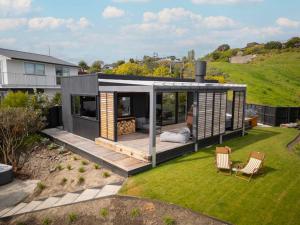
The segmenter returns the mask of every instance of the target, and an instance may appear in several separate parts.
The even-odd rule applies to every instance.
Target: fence
[[[49,109],[47,117],[47,124],[46,128],[53,128],[58,126],[62,126],[62,107],[60,106],[54,106]]]
[[[291,123],[295,122],[300,119],[300,107],[273,107],[260,105],[252,104],[247,104],[246,107],[246,116],[251,116],[255,115],[258,116],[258,122],[269,125],[274,126],[278,126],[283,123]]]

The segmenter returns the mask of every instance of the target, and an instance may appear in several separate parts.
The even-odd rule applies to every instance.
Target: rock
[[[56,167],[53,167],[49,169],[49,172],[52,173],[56,171]]]

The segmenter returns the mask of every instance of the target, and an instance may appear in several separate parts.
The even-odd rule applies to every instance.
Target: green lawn
[[[276,54],[269,56],[261,56],[251,64],[233,64],[222,62],[215,62],[209,63],[209,68],[216,68],[220,71],[227,73],[226,81],[236,83],[243,83],[248,85],[247,100],[248,103],[263,104],[277,106],[300,106],[300,100],[300,51],[298,52],[291,52]]]
[[[233,148],[232,159],[235,162],[246,161],[250,151],[261,151],[266,153],[265,170],[264,175],[256,177],[249,183],[234,176],[226,176],[222,174],[217,174],[214,164],[214,147],[206,149],[202,149],[198,152],[181,157],[168,162],[161,165],[156,168],[130,178],[121,190],[121,194],[140,196],[174,203],[211,216],[236,224],[254,225],[273,224],[289,224],[293,225],[300,224],[300,158],[296,153],[286,151],[286,144],[296,136],[300,132],[294,129],[274,128],[257,128],[250,131],[247,136],[234,139],[224,143]]]

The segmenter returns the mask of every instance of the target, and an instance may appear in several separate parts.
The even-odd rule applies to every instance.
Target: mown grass
[[[248,135],[228,141],[225,144],[233,148],[233,152],[231,158],[234,163],[244,162],[248,159],[248,154],[252,151],[261,151],[266,153],[266,158],[264,170],[264,174],[256,177],[249,183],[234,176],[227,176],[217,173],[214,164],[214,147],[206,149],[202,149],[198,152],[172,160],[144,173],[131,177],[124,186],[120,192],[122,194],[146,197],[160,200],[177,204],[208,215],[216,217],[235,224],[251,225],[276,224],[289,224],[293,225],[300,224],[300,157],[296,154],[287,150],[286,145],[300,132],[294,129],[274,128],[257,128],[250,131]]]
[[[247,101],[249,103],[262,104],[274,106],[300,106],[300,100],[300,51],[295,52],[287,52],[279,54],[275,54],[260,56],[253,62],[248,64],[233,64],[222,62],[213,62],[209,63],[209,68],[215,68],[227,74],[226,81],[236,83],[248,84]]]

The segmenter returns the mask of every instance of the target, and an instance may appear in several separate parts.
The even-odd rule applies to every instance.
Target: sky
[[[198,58],[216,49],[219,44],[227,43],[232,47],[243,47],[249,42],[266,42],[272,40],[285,41],[291,37],[300,35],[300,0],[294,0],[168,0],[0,0],[0,47],[43,54],[50,54],[74,63],[84,60],[90,63],[96,60],[102,60],[106,63],[110,63],[120,59],[128,60],[129,58],[140,59],[145,55],[151,55],[155,52],[161,57],[173,55],[180,57],[186,55],[189,50],[194,49]]]

